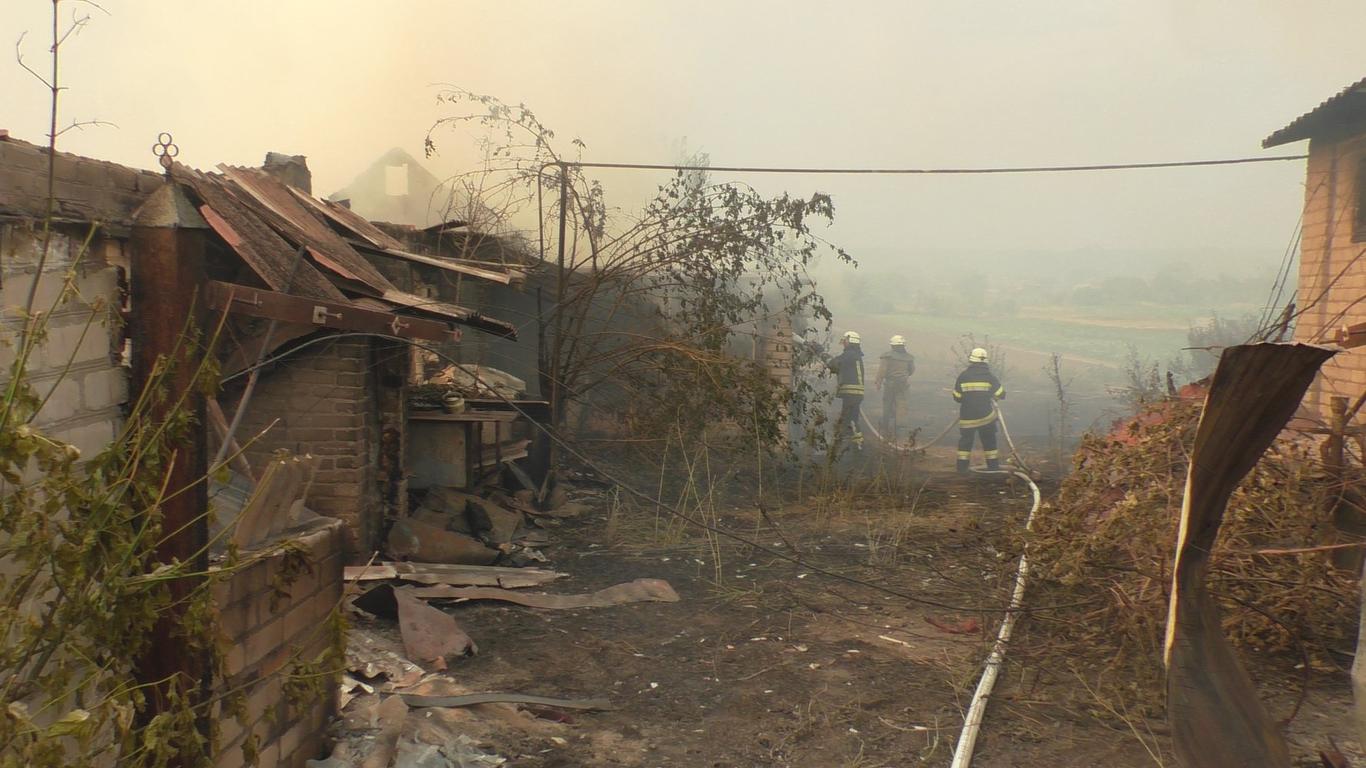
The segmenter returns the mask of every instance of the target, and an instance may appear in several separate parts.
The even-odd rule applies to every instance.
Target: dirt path
[[[914,596],[914,601],[831,580],[811,570],[729,544],[720,546],[720,580],[714,549],[691,532],[683,541],[662,521],[613,513],[602,498],[591,513],[556,527],[549,553],[556,568],[573,574],[552,591],[583,592],[642,577],[668,579],[683,599],[676,604],[650,603],[580,611],[541,611],[493,603],[465,604],[449,608],[481,650],[451,669],[462,691],[514,691],[561,697],[609,697],[617,708],[611,712],[534,714],[509,705],[484,705],[459,711],[428,709],[426,717],[452,720],[479,745],[519,766],[866,766],[947,765],[998,614],[973,611],[1005,605],[1015,559],[996,549],[1027,510],[1027,489],[983,478],[962,479],[949,474],[918,478],[918,495],[901,498],[832,498],[771,513],[783,536],[750,511],[730,510],[720,522],[779,549],[785,536],[812,564]],[[1029,696],[1006,679],[1002,706],[992,706],[974,766],[1066,765],[1079,749],[1119,768],[1149,764],[1138,742],[1062,709],[1041,722]],[[363,723],[374,702],[361,699],[347,709],[352,723]]]

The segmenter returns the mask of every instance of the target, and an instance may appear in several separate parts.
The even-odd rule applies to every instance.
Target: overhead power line
[[[581,168],[719,172],[787,174],[862,175],[967,175],[1081,172],[1241,165],[1307,159],[1307,154],[1206,160],[1080,165],[995,167],[969,168],[874,168],[733,166],[563,161],[546,163],[543,167],[555,166]]]

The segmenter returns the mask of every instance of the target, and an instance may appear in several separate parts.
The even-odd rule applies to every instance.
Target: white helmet
[[[895,346],[905,346],[905,338],[900,335],[893,335],[890,340],[890,345]]]
[[[986,349],[978,347],[971,350],[968,359],[971,362],[988,362],[988,354]]]
[[[856,331],[847,331],[842,335],[841,340],[847,343],[856,344],[861,344],[861,337]]]

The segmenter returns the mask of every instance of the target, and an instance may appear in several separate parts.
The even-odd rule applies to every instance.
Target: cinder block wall
[[[162,174],[127,167],[114,163],[58,152],[53,163],[53,188],[57,217],[87,221],[96,220],[124,227],[131,221],[133,213],[145,198],[163,183]],[[13,138],[0,139],[0,212],[40,216],[47,210],[49,157],[46,148]]]
[[[41,398],[51,394],[33,424],[46,435],[76,446],[84,459],[93,456],[112,442],[123,421],[122,408],[128,397],[128,369],[119,364],[120,333],[116,319],[120,303],[119,270],[109,262],[122,261],[124,245],[120,241],[97,237],[88,249],[83,244],[88,229],[73,225],[54,233],[39,282],[33,310],[48,314],[45,339],[29,358],[28,376]],[[0,364],[0,382],[8,379],[10,365],[17,355],[25,301],[37,271],[43,240],[42,230],[20,223],[0,224]],[[75,291],[58,304],[69,276]]]
[[[340,662],[328,656],[336,641],[328,618],[342,596],[343,540],[341,521],[326,519],[296,539],[313,565],[312,572],[298,575],[287,585],[285,595],[277,595],[271,583],[281,578],[285,558],[279,555],[251,564],[215,587],[214,597],[219,613],[219,625],[227,646],[225,678],[219,681],[219,691],[240,689],[246,697],[246,724],[218,712],[219,750],[214,763],[222,768],[243,766],[242,744],[249,731],[258,742],[260,768],[301,767],[306,760],[319,757],[325,738],[325,727],[336,708],[336,675],[322,681],[324,695],[305,701],[291,701],[285,693],[286,675],[300,673],[297,661],[328,667]]]
[[[1295,334],[1296,340],[1310,343],[1331,341],[1334,330],[1344,325],[1366,322],[1366,249],[1366,240],[1356,240],[1355,227],[1358,165],[1366,154],[1366,135],[1342,141],[1311,141],[1307,168],[1297,306],[1300,315]],[[1331,396],[1344,396],[1354,400],[1366,387],[1366,348],[1342,352],[1326,364],[1305,399],[1307,410],[1325,421],[1329,421]]]
[[[237,436],[243,443],[270,427],[263,437],[245,451],[252,466],[263,466],[276,450],[284,449],[297,454],[310,454],[319,457],[318,469],[306,499],[308,507],[319,514],[340,519],[345,523],[345,551],[349,557],[368,555],[377,542],[383,514],[380,499],[379,476],[380,427],[371,341],[360,337],[318,343],[288,357],[262,374]],[[221,401],[229,414],[235,409],[240,390],[222,394]]]

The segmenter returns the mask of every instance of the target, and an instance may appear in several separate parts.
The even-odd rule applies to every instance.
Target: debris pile
[[[564,745],[578,714],[615,708],[610,699],[563,697],[561,691],[484,690],[469,672],[456,673],[462,660],[481,652],[477,613],[461,615],[462,607],[476,601],[497,601],[513,610],[576,611],[650,602],[679,602],[679,594],[664,580],[643,578],[593,591],[557,594],[539,591],[569,575],[543,567],[516,567],[549,561],[537,548],[550,542],[540,524],[551,525],[586,508],[582,502],[569,502],[571,490],[564,482],[547,482],[541,491],[483,488],[483,495],[442,487],[429,488],[411,515],[396,521],[386,543],[392,560],[344,568],[349,623],[344,674],[339,695],[341,718],[334,726],[335,746],[330,758],[309,762],[319,768],[447,768],[502,765],[522,754],[499,755],[499,750],[516,749],[498,735],[509,729],[548,745]]]
[[[1055,660],[1085,658],[1103,661],[1144,703],[1162,700],[1162,650],[1172,565],[1189,455],[1202,405],[1186,398],[1149,405],[1109,435],[1087,435],[1075,455],[1075,467],[1054,501],[1040,509],[1029,544],[1035,570],[1034,605],[1041,609],[1034,626],[1050,636],[1037,650]],[[1224,630],[1237,648],[1324,669],[1340,651],[1350,651],[1356,623],[1356,580],[1351,573],[1335,568],[1327,552],[1268,553],[1277,548],[1311,548],[1332,540],[1331,514],[1337,485],[1323,471],[1311,442],[1284,438],[1274,444],[1232,496],[1212,559],[1209,587],[1223,606]]]
[[[441,486],[433,487],[415,497],[412,513],[393,522],[386,541],[386,548],[391,559],[447,564],[524,566],[548,561],[539,548],[549,543],[548,529],[564,518],[577,516],[587,508],[584,504],[569,501],[568,490],[561,484],[552,484],[542,494],[528,488],[510,492],[500,488],[483,488],[479,494]]]
[[[409,405],[417,410],[434,410],[448,408],[453,398],[492,399],[514,400],[526,394],[527,388],[525,381],[500,370],[486,366],[472,365],[459,366],[451,364],[426,379],[425,383],[409,387]]]

